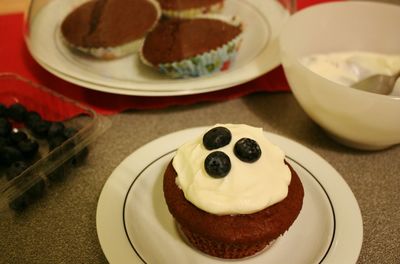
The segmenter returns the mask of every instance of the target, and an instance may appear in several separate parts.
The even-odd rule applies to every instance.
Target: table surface
[[[336,143],[314,123],[307,116],[298,104],[291,93],[260,93],[233,100],[217,103],[203,103],[190,106],[176,107],[161,110],[131,111],[111,116],[112,127],[91,145],[90,153],[85,164],[75,170],[73,174],[62,184],[55,186],[41,199],[21,214],[0,220],[0,263],[107,263],[97,238],[96,227],[96,210],[98,199],[104,184],[114,169],[130,154],[148,142],[168,133],[191,127],[212,125],[216,123],[247,123],[294,140],[316,152],[332,165],[342,176],[351,188],[359,204],[363,218],[364,238],[358,263],[400,263],[400,145],[382,151],[368,152],[353,150]],[[25,0],[0,0],[0,13],[14,12],[23,9],[29,1]]]

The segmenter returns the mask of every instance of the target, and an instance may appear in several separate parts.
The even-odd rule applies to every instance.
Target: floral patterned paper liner
[[[242,38],[241,34],[233,40],[219,48],[188,59],[183,60],[178,62],[162,64],[158,65],[158,70],[162,73],[167,75],[173,78],[179,78],[198,77],[211,74],[229,69],[233,63],[236,57],[237,53],[239,49]]]
[[[241,45],[243,33],[241,33],[230,41],[222,46],[207,52],[179,61],[168,63],[163,63],[155,65],[148,61],[144,56],[142,50],[139,54],[141,61],[148,66],[156,68],[159,72],[173,78],[183,78],[198,77],[208,75],[222,71],[228,70],[234,62]],[[210,14],[206,15],[202,15],[193,19],[204,18],[221,20],[229,24],[242,27],[242,24],[237,17],[227,17],[215,14]]]
[[[78,51],[92,56],[99,59],[110,60],[122,57],[139,51],[145,38],[145,36],[139,39],[137,39],[127,43],[112,47],[84,47],[75,45],[66,40],[61,31],[61,36],[64,43],[70,48]],[[155,0],[146,0],[149,2],[156,8],[157,13],[157,17],[153,25],[149,28],[147,32],[149,32],[154,29],[162,15],[161,5]]]
[[[210,13],[217,13],[221,11],[224,5],[222,1],[221,3],[217,3],[210,6],[198,8],[194,8],[182,10],[174,10],[162,9],[162,14],[165,16],[175,18],[193,18],[202,15]]]

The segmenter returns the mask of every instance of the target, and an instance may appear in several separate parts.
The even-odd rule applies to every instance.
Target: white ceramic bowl
[[[353,51],[362,51],[400,55],[400,6],[374,2],[343,1],[319,4],[302,10],[292,16],[283,29],[280,39],[281,57],[286,76],[295,97],[307,114],[326,131],[341,143],[355,148],[371,150],[382,149],[400,143],[400,97],[392,97],[370,93],[339,85],[312,72],[300,63],[300,59],[311,54]]]

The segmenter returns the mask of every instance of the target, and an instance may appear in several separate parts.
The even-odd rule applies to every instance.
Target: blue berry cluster
[[[40,159],[42,154],[46,155],[50,151],[59,146],[74,135],[78,130],[66,127],[62,122],[53,122],[43,119],[41,115],[34,111],[30,111],[23,105],[19,103],[15,103],[7,107],[0,103],[0,168],[3,172],[0,176],[5,175],[8,182],[18,176],[30,166]],[[15,210],[19,211],[25,208],[33,201],[42,196],[45,190],[45,181],[41,179],[15,199],[10,202],[10,207]],[[64,176],[64,168],[61,166],[49,175],[46,176],[52,181],[61,180]],[[73,164],[80,160],[86,156],[87,148],[85,151],[81,152],[79,157],[74,157],[68,162]]]
[[[212,151],[206,158],[204,162],[204,167],[206,171],[211,177],[218,178],[222,178],[226,176],[230,172],[231,168],[231,163],[230,159],[228,155],[222,151]],[[257,142],[249,138],[241,138],[235,143],[234,148],[234,153],[238,159],[244,162],[251,163],[255,162],[260,158],[261,154],[261,150]],[[213,128],[205,133],[203,137],[203,143],[204,147],[208,150],[214,150],[223,147],[227,145],[231,142],[232,136],[230,130],[222,126],[218,126]]]

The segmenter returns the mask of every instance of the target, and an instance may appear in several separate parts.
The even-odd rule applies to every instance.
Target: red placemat
[[[23,37],[23,15],[20,13],[0,16],[0,30],[3,39],[0,43],[0,72],[11,72],[16,73],[33,81],[41,84],[63,95],[80,102],[92,108],[100,114],[114,114],[129,109],[153,109],[162,108],[174,105],[186,105],[200,102],[228,100],[256,92],[277,92],[290,90],[282,69],[280,66],[268,73],[250,82],[227,89],[201,94],[181,96],[161,97],[151,97],[129,96],[105,93],[84,88],[67,82],[51,74],[41,67],[31,56],[25,45]],[[300,8],[327,0],[300,0],[298,4]]]

